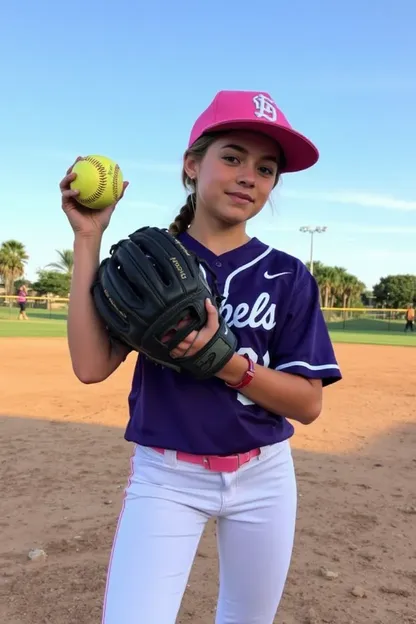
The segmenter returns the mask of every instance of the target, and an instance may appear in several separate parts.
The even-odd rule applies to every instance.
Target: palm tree
[[[357,300],[361,294],[365,289],[365,285],[355,276],[348,273],[345,268],[334,266],[334,267],[325,265],[318,261],[314,263],[314,276],[318,284],[320,291],[321,306],[327,308],[340,307],[347,308],[351,306],[352,302]],[[305,264],[309,269],[309,262]]]
[[[339,276],[337,271],[335,267],[326,266],[322,272],[321,281],[320,286],[321,284],[322,293],[323,307],[329,307],[331,292],[336,290],[338,286]]]
[[[343,308],[349,308],[353,307],[353,302],[356,302],[360,297],[360,296],[365,289],[365,284],[359,280],[356,276],[349,273],[345,271],[340,276],[339,299]]]
[[[366,285],[355,276],[350,274],[350,279],[346,289],[347,293],[346,306],[348,308],[356,307],[357,303],[361,303],[361,294],[366,290]]]
[[[357,283],[357,278],[350,274],[346,273],[343,277],[342,282],[342,308],[349,308],[352,294],[353,293]]]
[[[47,266],[69,275],[72,275],[74,262],[73,251],[72,249],[65,249],[61,251],[57,250],[56,251],[59,257],[59,260],[60,261],[48,264]]]
[[[322,286],[323,282],[323,277],[325,273],[327,267],[320,261],[315,261],[313,268],[313,275],[318,285],[320,293],[320,302],[321,306],[324,299],[324,295]],[[310,272],[311,267],[309,261],[305,263]]]
[[[342,305],[343,299],[343,293],[345,276],[347,275],[346,269],[342,267],[335,266],[331,268],[333,268],[334,274],[334,278],[332,282],[331,289],[331,303],[330,307],[337,307],[337,303],[339,307],[346,307]]]
[[[3,242],[0,248],[0,276],[4,283],[6,295],[12,295],[14,290],[14,283],[16,280],[24,275],[25,264],[29,257],[26,251],[24,244],[19,241],[12,239]]]

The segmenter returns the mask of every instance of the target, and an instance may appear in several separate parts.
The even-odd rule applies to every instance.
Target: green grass
[[[49,311],[47,309],[37,308],[29,308],[26,310],[28,317],[32,320],[49,321],[53,320],[62,321],[66,321],[67,317],[67,309],[61,309]],[[0,307],[0,322],[4,320],[12,321],[17,319],[19,314],[19,309],[15,307]]]
[[[46,337],[66,337],[66,322],[62,320],[48,320],[32,319],[32,318],[28,321],[6,320],[0,320],[0,337],[37,337],[41,338]]]
[[[411,346],[416,347],[416,333],[404,333],[404,322],[400,320],[389,321],[361,317],[357,317],[342,321],[329,321],[328,326],[331,338],[334,343],[349,343],[400,346]],[[17,321],[18,312],[17,308],[0,307],[0,337],[66,337],[67,326],[66,328],[67,310],[58,310],[50,311],[42,309],[29,308],[27,312],[29,317],[29,321]]]
[[[403,329],[401,335],[397,332],[362,332],[340,331],[330,331],[331,340],[335,343],[366,344],[394,346],[411,346],[416,347],[416,332],[411,333],[409,332],[404,334]]]
[[[50,311],[39,308],[27,308],[28,321],[18,321],[19,309],[16,307],[0,307],[0,337],[66,337],[66,331],[67,309],[61,309]]]
[[[339,331],[337,330],[352,332],[356,333],[360,332],[371,333],[375,332],[380,333],[402,333],[406,322],[402,319],[380,319],[355,315],[350,318],[343,320],[327,320],[327,325],[330,331]]]

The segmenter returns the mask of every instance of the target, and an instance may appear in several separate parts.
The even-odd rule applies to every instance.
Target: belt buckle
[[[208,470],[219,472],[233,472],[237,470],[240,466],[240,455],[232,455],[224,457],[218,456],[205,456],[203,459],[203,463],[204,467]]]

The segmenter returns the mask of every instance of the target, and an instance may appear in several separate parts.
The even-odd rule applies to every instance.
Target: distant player
[[[412,304],[409,304],[407,309],[406,311],[405,318],[406,322],[404,331],[406,332],[410,330],[411,331],[413,332],[414,330],[415,310]]]
[[[27,289],[25,284],[22,284],[18,291],[17,297],[17,301],[20,311],[18,316],[18,320],[28,320],[28,317],[26,312],[27,296]]]
[[[183,180],[190,195],[169,229],[187,246],[205,260],[215,273],[224,299],[221,312],[238,339],[238,351],[216,377],[201,381],[160,366],[139,355],[129,397],[130,416],[125,437],[135,443],[130,476],[115,538],[108,574],[102,624],[175,624],[201,535],[209,518],[217,518],[220,584],[215,624],[272,624],[281,598],[290,565],[294,537],[297,502],[296,481],[289,440],[294,432],[292,421],[307,425],[320,416],[323,387],[342,378],[320,308],[317,283],[301,261],[246,234],[246,223],[262,210],[283,173],[303,170],[315,164],[319,153],[309,140],[293,130],[271,97],[263,92],[221,91],[194,124],[184,158]],[[112,374],[128,355],[127,347],[112,345],[94,307],[90,289],[99,261],[102,236],[115,206],[98,213],[82,210],[68,184],[75,178],[70,169],[61,183],[63,208],[75,232],[74,263],[68,323],[69,348],[75,373],[83,383],[99,383]],[[195,354],[208,342],[218,327],[217,309],[207,304],[208,323],[193,339],[191,349],[186,341],[177,347],[173,355]]]

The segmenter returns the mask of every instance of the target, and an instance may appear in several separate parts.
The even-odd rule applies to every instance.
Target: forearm
[[[68,340],[73,369],[77,377],[85,383],[92,383],[104,380],[119,364],[127,353],[114,354],[111,345],[106,329],[96,310],[90,290],[98,268],[101,237],[76,237],[74,243],[74,265],[71,286],[68,319]]]
[[[300,422],[305,425],[312,422],[319,416],[321,409],[321,382],[314,380],[309,380],[302,377],[268,368],[255,363],[255,374],[253,380],[246,386],[238,390],[242,394],[257,404],[271,412]],[[236,384],[242,379],[247,368],[247,360],[236,353],[217,376],[227,383]]]

